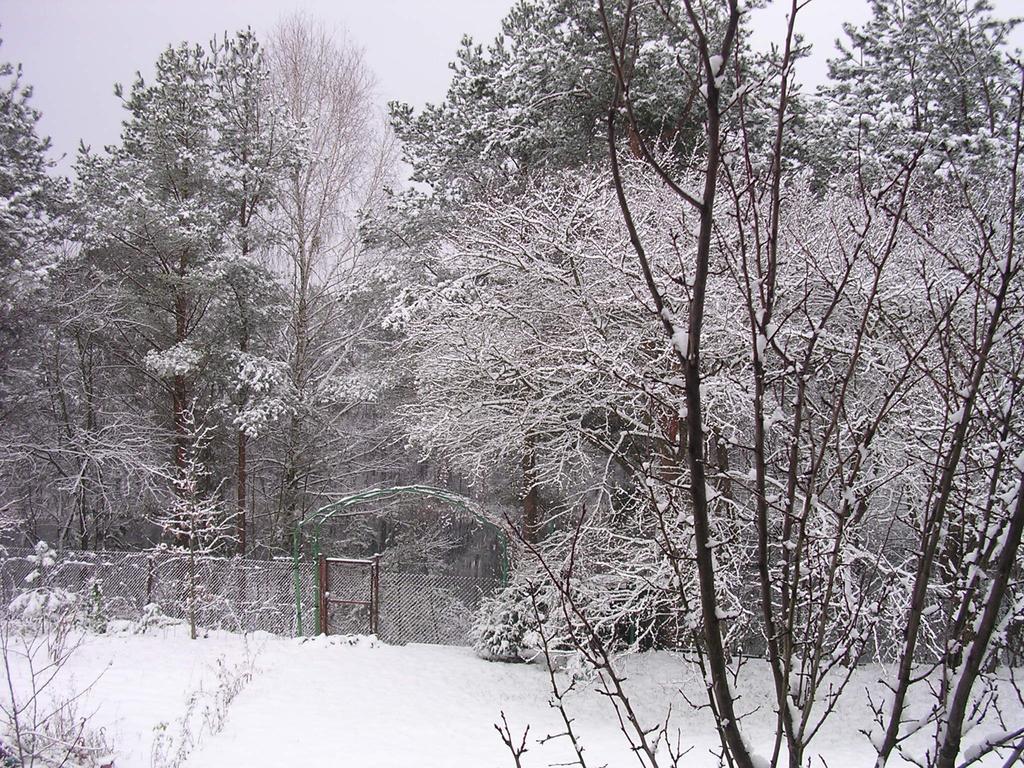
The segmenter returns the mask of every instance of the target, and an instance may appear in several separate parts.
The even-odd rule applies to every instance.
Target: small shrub
[[[50,572],[56,563],[55,555],[44,542],[40,542],[31,558],[36,567],[27,580],[29,585],[11,601],[7,615],[0,622],[0,642],[3,670],[8,680],[12,680],[12,670],[16,664],[22,673],[19,685],[7,685],[0,703],[0,767],[38,768],[110,768],[114,760],[103,732],[90,728],[88,716],[80,716],[75,703],[90,687],[68,694],[62,690],[57,696],[54,682],[84,640],[80,627],[98,628],[103,615],[101,590],[94,589],[91,600],[82,601],[76,594],[51,584]]]
[[[137,634],[146,634],[158,629],[181,622],[167,616],[163,611],[160,605],[156,603],[148,603],[143,608],[142,614],[134,626],[134,632]]]
[[[92,580],[89,585],[87,597],[82,607],[81,620],[83,627],[98,634],[102,634],[107,631],[108,619],[103,591],[101,582],[97,580]]]
[[[524,657],[539,652],[540,642],[537,632],[537,612],[539,612],[542,621],[546,619],[548,602],[542,590],[530,585],[512,584],[483,600],[475,618],[471,634],[475,651],[480,657],[490,661],[513,662],[525,661]],[[534,600],[538,611],[534,610]]]

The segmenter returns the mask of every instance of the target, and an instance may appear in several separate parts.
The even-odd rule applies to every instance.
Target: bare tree
[[[693,81],[700,81],[705,115],[702,190],[695,194],[681,187],[658,162],[637,129],[629,88],[629,56],[636,36],[634,2],[627,0],[616,19],[601,1],[599,5],[617,88],[607,118],[609,157],[623,219],[655,309],[669,339],[685,381],[685,425],[679,432],[678,459],[684,460],[689,477],[688,500],[692,510],[694,549],[699,582],[704,645],[710,672],[709,690],[724,748],[740,768],[754,768],[750,753],[741,733],[730,683],[720,608],[718,604],[711,515],[706,468],[701,350],[706,295],[714,234],[716,197],[719,188],[722,156],[722,115],[729,102],[723,102],[722,84],[736,46],[740,20],[739,3],[731,0],[722,7],[684,0],[677,22],[686,30],[697,52],[701,66]],[[686,277],[686,319],[677,319],[654,275],[622,184],[616,126],[619,111],[624,109],[639,140],[640,154],[655,168],[673,191],[699,214],[691,276]],[[665,6],[665,15],[672,20],[676,9]]]
[[[326,30],[316,19],[298,13],[282,21],[272,37],[269,54],[273,90],[287,101],[291,119],[305,127],[305,157],[278,194],[281,234],[273,265],[289,286],[288,325],[285,341],[291,381],[297,398],[284,441],[278,488],[278,525],[286,526],[305,509],[305,489],[320,482],[314,475],[317,457],[338,449],[333,432],[339,419],[359,398],[346,396],[346,376],[351,374],[352,351],[369,320],[365,313],[347,312],[346,295],[354,282],[365,278],[369,265],[359,243],[359,213],[378,204],[391,177],[394,161],[392,139],[376,101],[375,80],[359,48]]]
[[[1014,107],[998,130],[998,158],[982,166],[950,144],[932,146],[925,135],[914,136],[887,165],[863,160],[846,181],[831,180],[843,197],[817,202],[792,190],[799,177],[789,171],[792,71],[800,50],[794,32],[800,2],[791,3],[786,42],[762,71],[732,54],[742,33],[740,5],[684,2],[658,4],[667,18],[684,28],[702,63],[692,78],[704,111],[704,146],[695,161],[666,155],[640,131],[632,112],[631,62],[643,33],[632,1],[600,9],[618,89],[607,120],[613,186],[653,313],[663,328],[684,383],[683,425],[664,459],[681,465],[679,472],[648,478],[670,561],[694,560],[699,584],[700,634],[710,697],[726,756],[733,765],[752,766],[758,758],[742,736],[731,683],[727,594],[738,586],[722,582],[723,549],[751,546],[759,584],[761,624],[778,699],[773,765],[785,744],[790,766],[802,765],[806,746],[837,703],[850,673],[831,674],[863,656],[882,612],[894,608],[904,628],[893,694],[874,706],[879,732],[870,735],[884,765],[895,751],[917,764],[946,766],[1014,745],[1022,734],[1012,727],[965,750],[961,738],[985,713],[999,713],[995,688],[984,677],[1004,649],[1007,626],[1019,621],[1014,570],[1021,534],[1020,475],[1009,468],[1018,449],[1019,333],[1018,167],[1021,149],[1021,94],[1006,96]],[[736,301],[745,309],[751,384],[742,410],[723,410],[717,384],[728,384],[729,356],[700,361],[704,341],[730,337],[716,314]],[[630,147],[692,216],[672,214],[657,235],[646,227],[619,155],[619,117],[631,126]],[[910,689],[931,680],[935,698],[928,717],[907,724],[906,703]],[[659,262],[652,241],[669,237],[682,254],[676,271]],[[681,513],[693,530],[687,548],[671,543]],[[934,726],[931,746],[904,748],[925,726]],[[922,177],[925,168],[955,182],[943,185]],[[912,584],[908,602],[899,600],[897,583]],[[733,525],[749,515],[750,535]]]

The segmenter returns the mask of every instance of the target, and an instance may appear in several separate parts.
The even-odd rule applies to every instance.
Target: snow
[[[89,688],[77,707],[82,715],[91,715],[90,724],[93,728],[103,727],[117,757],[116,768],[150,767],[155,731],[163,724],[173,731],[186,710],[188,697],[201,689],[210,690],[214,684],[217,658],[239,661],[246,656],[246,647],[256,649],[271,636],[256,637],[217,632],[202,640],[190,641],[185,626],[174,626],[152,635],[86,635],[81,646],[74,653],[58,679],[62,691],[77,692]],[[25,662],[12,654],[13,678],[17,690],[25,691]],[[49,698],[49,690],[42,695]]]
[[[94,712],[90,726],[103,727],[116,755],[116,768],[150,768],[155,736],[163,733],[179,741],[189,697],[205,690],[211,703],[224,670],[251,666],[254,676],[229,703],[221,725],[196,728],[184,768],[350,765],[365,768],[469,768],[510,764],[510,758],[493,727],[504,712],[516,740],[530,726],[523,766],[537,768],[572,759],[571,745],[563,738],[540,744],[539,739],[562,730],[557,711],[551,707],[548,674],[541,664],[512,665],[483,661],[467,648],[421,645],[389,646],[370,638],[282,638],[258,633],[247,636],[216,632],[192,642],[183,627],[170,627],[151,635],[123,634],[91,635],[77,652],[63,682],[69,686],[99,679],[83,699],[82,712]],[[698,702],[706,693],[698,670],[676,653],[652,652],[619,660],[643,723],[653,725],[673,705],[672,729],[679,728],[683,745],[694,745],[684,764],[698,768],[714,766],[717,737],[708,713],[688,708],[679,692]],[[871,665],[856,669],[848,695],[812,745],[811,754],[822,753],[833,768],[873,764],[875,750],[859,732],[872,726],[863,691],[870,686],[877,695],[882,669]],[[599,681],[585,679],[565,699],[590,761],[616,768],[637,762],[620,730],[609,700],[595,691]],[[759,755],[772,753],[773,693],[768,667],[753,660],[745,666],[740,679],[741,710],[758,712],[743,721],[744,736]],[[566,686],[568,672],[559,672],[559,681]]]
[[[9,609],[12,614],[29,619],[43,617],[60,612],[63,608],[71,606],[77,601],[77,594],[62,589],[50,588],[48,589],[35,589],[24,592],[13,599],[9,605]],[[36,579],[25,578],[30,583]]]
[[[766,336],[759,332],[756,337],[756,343],[757,357],[763,360],[768,344],[768,340]]]

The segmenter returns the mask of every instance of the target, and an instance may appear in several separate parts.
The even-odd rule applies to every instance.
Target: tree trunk
[[[240,556],[244,556],[246,552],[246,504],[247,482],[247,435],[242,429],[238,429],[237,434],[236,506],[236,525],[237,551]],[[241,253],[243,260],[247,258],[250,250],[247,228],[250,221],[250,210],[247,205],[248,195],[248,177],[243,182],[243,201],[240,208],[238,221],[241,232]],[[239,311],[241,327],[239,350],[244,354],[248,351],[250,331],[245,303],[239,298]],[[248,159],[247,152],[242,152],[243,165]]]
[[[1024,481],[1018,484],[1015,508],[1008,522],[1005,540],[996,563],[995,570],[977,622],[976,637],[969,643],[964,668],[959,675],[947,716],[947,724],[944,737],[938,752],[936,768],[955,768],[961,748],[964,721],[967,716],[973,687],[981,672],[992,636],[996,629],[1013,574],[1024,528]]]
[[[173,378],[171,395],[172,403],[172,416],[174,428],[173,464],[178,477],[185,471],[187,448],[190,431],[186,415],[190,402],[189,384],[185,375],[178,373]],[[174,297],[175,331],[175,344],[186,342],[188,336],[187,317],[188,309],[186,296],[179,290]],[[190,537],[179,533],[176,543],[180,546],[191,546]],[[184,276],[187,266],[186,259],[183,255],[179,273]]]
[[[237,433],[237,481],[236,485],[237,495],[237,509],[236,518],[237,534],[237,550],[239,555],[244,556],[246,552],[246,530],[247,526],[246,509],[247,487],[247,434],[240,428]]]
[[[540,537],[540,521],[539,498],[535,475],[536,455],[532,445],[528,441],[528,448],[522,459],[523,480],[525,489],[523,504],[523,516],[522,535],[525,542],[532,544],[536,544]]]

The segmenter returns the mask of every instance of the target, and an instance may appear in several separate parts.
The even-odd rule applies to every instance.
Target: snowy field
[[[304,641],[259,634],[245,636],[218,632],[192,642],[181,628],[171,627],[152,635],[89,635],[64,670],[62,684],[79,689],[96,680],[78,707],[81,713],[92,713],[91,727],[102,727],[115,756],[115,768],[181,765],[194,768],[334,765],[367,768],[495,768],[514,764],[494,727],[503,710],[516,739],[530,725],[523,765],[537,768],[571,760],[572,754],[565,738],[539,744],[544,736],[561,731],[558,713],[548,705],[550,694],[546,669],[540,664],[507,665],[483,661],[467,648],[419,645],[392,648],[369,638],[318,638]],[[670,653],[650,653],[625,659],[629,690],[647,721],[663,720],[670,703],[682,746],[693,745],[682,766],[714,766],[714,733],[710,718],[687,707],[679,691],[699,702],[702,688],[695,669]],[[857,729],[868,726],[863,707],[864,689],[877,686],[879,667],[860,669],[844,704],[811,746],[834,768],[870,765],[874,761],[870,745]],[[608,699],[596,692],[593,679],[567,697],[591,765],[635,766]],[[746,722],[747,735],[761,752],[770,752],[770,686],[762,668],[749,664],[738,709],[758,712]],[[24,685],[24,670],[14,666],[14,686]],[[1024,714],[1017,704],[1008,714],[1020,723]]]

